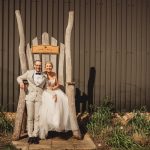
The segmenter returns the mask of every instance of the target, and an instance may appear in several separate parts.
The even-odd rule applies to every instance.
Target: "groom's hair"
[[[35,59],[34,64],[36,64],[36,62],[41,62],[42,64],[41,60],[36,60]]]

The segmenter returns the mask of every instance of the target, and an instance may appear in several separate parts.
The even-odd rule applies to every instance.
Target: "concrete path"
[[[40,143],[38,144],[30,144],[30,146],[27,142],[28,138],[25,138],[18,141],[12,141],[13,145],[15,145],[17,149],[26,150],[96,150],[96,146],[95,145],[87,133],[84,136],[83,140],[78,140],[71,137],[65,138],[63,136],[59,137],[61,136],[49,137],[48,139],[44,140],[40,140]]]

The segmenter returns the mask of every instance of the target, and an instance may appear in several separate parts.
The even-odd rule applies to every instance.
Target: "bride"
[[[59,89],[59,84],[57,78],[56,73],[52,71],[53,67],[53,65],[51,62],[47,62],[45,66],[45,68],[47,76],[47,83],[46,88],[43,93],[42,96],[42,101],[39,112],[39,136],[41,139],[45,139],[48,133],[48,131],[55,131],[59,132],[64,131],[71,130],[70,120],[69,113],[68,98],[63,91]]]

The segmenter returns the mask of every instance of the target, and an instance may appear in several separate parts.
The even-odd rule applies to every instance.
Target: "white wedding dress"
[[[59,89],[51,90],[47,88],[48,89],[45,89],[42,95],[42,101],[39,112],[39,136],[41,139],[45,139],[48,133],[48,131],[55,131],[60,132],[65,130],[66,131],[71,130],[70,120],[68,102],[68,98],[64,92],[58,88]],[[55,79],[50,79],[52,80],[48,80],[48,84],[53,84],[55,83]]]

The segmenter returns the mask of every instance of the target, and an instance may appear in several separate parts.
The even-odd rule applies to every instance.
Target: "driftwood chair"
[[[71,56],[70,43],[71,35],[71,31],[73,26],[74,16],[74,12],[69,12],[68,24],[66,29],[65,38],[65,44],[61,43],[60,43],[59,47],[59,51],[60,51],[58,55],[54,54],[42,54],[44,53],[38,54],[34,54],[31,52],[32,46],[30,49],[30,44],[28,43],[26,47],[25,44],[25,39],[23,26],[21,17],[20,12],[19,10],[15,10],[18,27],[19,33],[20,38],[19,53],[21,68],[22,73],[24,73],[29,69],[33,69],[33,61],[38,59],[42,60],[43,66],[41,67],[44,67],[45,62],[51,60],[54,66],[54,70],[58,73],[58,78],[60,82],[60,84],[64,86],[67,95],[69,100],[69,105],[71,117],[71,125],[78,130],[74,131],[73,130],[73,135],[78,136],[80,137],[81,135],[77,121],[76,115],[75,104],[75,85],[73,81],[72,83],[72,71]],[[16,116],[13,136],[13,140],[18,140],[23,134],[23,132],[26,126],[25,123],[24,119],[25,113],[25,91],[21,89],[20,88],[20,92],[18,104]],[[43,33],[42,36],[42,44],[43,46],[50,45],[49,38],[49,34],[47,33]],[[52,48],[56,46],[57,46],[57,41],[55,38],[51,37],[50,39]],[[38,41],[37,37],[32,40],[32,45],[34,46],[38,46]],[[64,68],[66,69],[64,72]],[[65,64],[63,63],[66,62]]]

